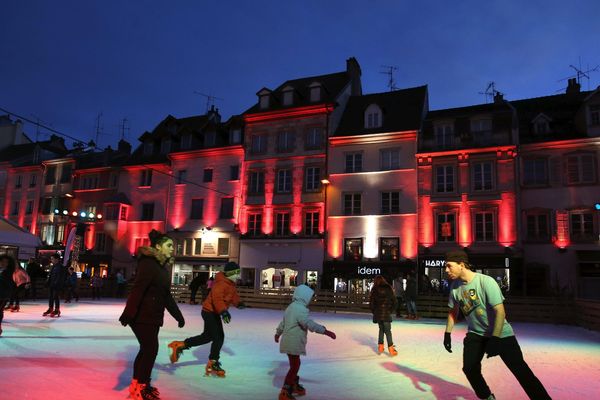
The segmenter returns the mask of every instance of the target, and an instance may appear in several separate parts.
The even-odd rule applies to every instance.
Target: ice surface
[[[132,361],[139,347],[130,329],[122,327],[117,320],[123,308],[123,302],[107,300],[99,302],[86,301],[62,306],[63,317],[56,319],[40,316],[47,306],[41,302],[23,304],[19,313],[5,313],[4,332],[0,340],[0,400],[27,399],[54,400],[74,400],[125,399],[132,372]],[[453,354],[447,353],[442,346],[444,320],[394,321],[392,331],[399,354],[396,358],[375,354],[377,329],[368,315],[351,314],[311,313],[312,318],[337,333],[337,341],[318,334],[309,334],[308,353],[302,360],[300,375],[307,392],[305,399],[411,399],[476,399],[461,370],[462,339],[465,333],[465,325],[456,326],[453,336]],[[168,361],[167,342],[201,333],[203,326],[199,306],[181,305],[187,325],[181,330],[169,315],[160,333],[160,349],[153,373],[153,384],[159,388],[164,399],[240,399],[253,400],[276,399],[288,367],[287,360],[273,340],[274,330],[282,316],[282,311],[256,309],[232,310],[232,322],[225,326],[226,338],[220,361],[228,372],[225,379],[203,377],[203,370],[209,351],[208,345],[186,351],[178,363],[172,366]],[[600,334],[576,327],[536,324],[512,323],[528,363],[554,399],[600,399]],[[513,400],[527,398],[499,357],[483,360],[483,372],[498,400]]]

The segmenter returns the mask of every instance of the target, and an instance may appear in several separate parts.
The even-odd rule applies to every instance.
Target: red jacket
[[[215,277],[214,283],[207,298],[203,301],[202,306],[203,311],[212,312],[218,314],[220,314],[228,309],[230,305],[238,306],[240,302],[240,298],[235,287],[235,283],[225,277],[224,272],[219,272]]]

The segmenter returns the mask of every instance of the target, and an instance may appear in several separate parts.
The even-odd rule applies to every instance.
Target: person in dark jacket
[[[200,274],[198,274],[190,283],[189,287],[191,292],[190,300],[190,304],[194,305],[198,304],[196,300],[196,295],[202,283],[202,278]]]
[[[408,312],[407,319],[414,319],[414,320],[418,319],[417,311],[416,307],[417,293],[417,282],[415,276],[413,272],[409,272],[407,276],[407,282],[405,294],[407,311]]]
[[[7,302],[15,287],[13,279],[13,274],[15,270],[16,266],[16,261],[11,257],[7,255],[1,255],[0,258],[0,337],[2,333],[1,323],[3,319],[4,313],[4,308]]]
[[[77,274],[74,269],[74,267],[70,267],[68,271],[67,280],[67,295],[65,303],[71,303],[71,299],[74,298],[77,303],[79,301],[78,288],[78,279]]]
[[[172,262],[173,246],[173,239],[153,229],[149,234],[151,246],[138,248],[138,263],[136,277],[126,302],[126,306],[119,320],[123,326],[130,326],[140,345],[140,349],[134,361],[133,377],[129,390],[131,397],[137,399],[160,399],[158,390],[150,384],[152,370],[158,351],[158,336],[160,328],[163,324],[165,308],[178,323],[179,328],[183,328],[185,324],[184,318],[170,292],[170,274],[165,265]]]
[[[391,356],[395,356],[398,354],[393,343],[391,330],[392,314],[395,310],[397,305],[393,289],[390,284],[386,281],[384,277],[379,275],[375,278],[373,286],[371,290],[369,302],[371,310],[373,314],[373,323],[379,324],[378,349],[378,354],[384,353],[384,332],[386,337],[388,346],[388,350]]]
[[[66,267],[62,264],[60,255],[58,254],[53,254],[50,258],[51,262],[51,269],[48,277],[49,299],[49,308],[43,314],[43,316],[60,317],[61,313],[60,308],[60,295],[65,285],[67,272]]]
[[[37,299],[37,287],[36,283],[39,278],[44,278],[44,272],[39,264],[34,258],[30,258],[29,262],[28,262],[26,270],[30,278],[31,286],[31,292],[30,294],[32,299]]]

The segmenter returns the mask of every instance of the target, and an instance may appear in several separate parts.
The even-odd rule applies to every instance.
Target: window
[[[367,108],[364,114],[365,128],[376,128],[381,127],[382,123],[381,119],[381,109],[375,104],[370,104]]]
[[[538,158],[534,159],[523,159],[523,183],[525,186],[548,185],[548,171],[547,160],[544,158]]]
[[[275,217],[276,221],[275,226],[275,236],[285,236],[290,234],[290,214],[286,212],[279,212],[275,213]]]
[[[218,238],[218,256],[225,256],[229,255],[229,238]]]
[[[161,145],[160,151],[162,154],[166,154],[170,152],[171,150],[171,139],[167,138],[166,138],[162,140]]]
[[[46,172],[45,183],[46,185],[55,184],[56,182],[56,166],[48,166]]]
[[[22,175],[17,175],[15,181],[15,189],[20,189],[22,186]]]
[[[354,238],[350,239],[344,239],[344,259],[348,261],[361,261],[362,259],[363,249],[362,238]]]
[[[266,152],[267,148],[267,136],[265,135],[254,135],[251,139],[251,153],[254,154],[260,154]]]
[[[526,237],[528,241],[547,241],[550,239],[549,218],[548,213],[542,212],[530,212],[532,211],[526,213]]]
[[[144,187],[148,187],[151,186],[152,182],[152,170],[150,169],[145,169],[141,171],[140,176],[140,186]]]
[[[589,105],[590,119],[590,124],[593,125],[600,125],[600,104]]]
[[[475,241],[480,242],[490,242],[495,240],[494,217],[494,212],[475,212]]]
[[[203,182],[212,182],[213,178],[213,169],[211,168],[206,168],[208,169],[204,169]]]
[[[490,145],[492,141],[492,123],[491,119],[477,119],[471,121],[471,131],[474,142],[479,145]]]
[[[544,118],[540,118],[535,122],[534,127],[534,132],[539,135],[543,135],[548,134],[550,130],[548,121]]]
[[[134,241],[135,245],[136,252],[141,247],[146,247],[150,245],[150,241],[149,238],[145,237],[139,237],[134,239],[136,240]],[[178,240],[175,244],[176,248],[176,252],[179,248],[179,244]],[[177,254],[181,254],[178,251]]]
[[[264,171],[251,171],[249,177],[248,190],[249,194],[260,194],[264,193]]]
[[[435,179],[436,179],[435,187],[437,193],[450,193],[454,192],[454,165],[445,165],[443,166],[437,166],[436,169]]]
[[[592,212],[583,210],[584,211],[577,211],[571,212],[570,216],[571,230],[571,236],[573,240],[594,240],[594,235],[593,216]]]
[[[251,213],[248,217],[248,229],[247,234],[251,236],[257,236],[261,234],[262,230],[262,214],[258,213]]]
[[[320,167],[306,167],[305,184],[305,190],[310,192],[311,191],[319,191],[321,188]]]
[[[33,212],[34,201],[32,200],[28,200],[26,206],[26,215],[31,215]]]
[[[235,180],[239,180],[239,165],[233,165],[231,166],[230,167],[230,180],[234,181]]]
[[[237,144],[241,143],[241,130],[239,129],[235,129],[231,131],[230,132],[230,144]]]
[[[142,203],[141,220],[144,221],[152,221],[154,218],[154,203]]]
[[[94,248],[96,252],[102,253],[106,251],[106,234],[103,232],[97,232],[96,235],[95,245]]]
[[[184,240],[180,239],[176,239],[174,242],[175,252],[176,255],[183,255],[184,253]]]
[[[399,161],[400,154],[399,149],[384,149],[380,151],[380,170],[392,170],[400,168],[400,159]]]
[[[113,204],[105,206],[105,214],[104,216],[105,220],[117,220],[119,215],[119,205]]]
[[[37,175],[35,174],[31,174],[30,177],[29,187],[35,187],[37,183]]]
[[[191,256],[193,253],[194,247],[194,243],[193,238],[185,238],[184,241],[184,255],[189,256]]]
[[[310,211],[305,213],[304,234],[308,236],[313,236],[319,234],[319,211]]]
[[[204,132],[204,146],[206,147],[210,147],[215,146],[216,142],[216,132],[214,131]]]
[[[89,215],[91,213],[95,215],[96,215],[97,206],[92,204],[86,204],[83,206],[83,210]]]
[[[228,198],[223,198],[221,199],[221,203],[220,218],[223,219],[228,219],[233,218],[233,213],[234,199],[235,198],[232,197]]]
[[[360,215],[361,211],[362,195],[359,193],[351,193],[349,194],[344,194],[344,203],[343,205],[344,215]]]
[[[291,192],[291,179],[292,181],[291,171],[286,169],[281,170],[277,171],[277,192],[280,193],[287,193]]]
[[[381,214],[400,214],[400,192],[381,192]]]
[[[125,206],[121,206],[120,213],[120,220],[126,221],[127,219],[128,209],[129,208]]]
[[[181,184],[185,184],[187,179],[187,170],[179,170],[177,173],[177,175],[176,184],[181,185]]]
[[[294,136],[292,132],[287,130],[285,131],[279,132],[278,137],[278,151],[281,152],[290,152],[293,150],[294,146]]]
[[[321,95],[320,97],[321,91],[321,90],[320,86],[316,85],[317,86],[311,86],[310,89],[310,100],[311,102],[315,102],[320,101]]]
[[[183,150],[190,149],[192,144],[192,135],[190,134],[185,134],[180,137],[180,149]]]
[[[114,172],[112,172],[109,177],[109,187],[114,188],[116,188],[118,185],[118,173]]]
[[[314,127],[309,129],[306,135],[305,149],[309,150],[314,149],[318,149],[322,148],[323,136],[321,127]]]
[[[202,245],[202,239],[200,238],[195,238],[194,241],[194,255],[201,255]]]
[[[261,109],[265,109],[269,107],[269,96],[268,94],[266,95],[261,95],[260,98],[260,107]]]
[[[147,156],[149,156],[153,154],[154,150],[154,146],[152,142],[145,142],[143,148],[143,154]]]
[[[14,201],[11,215],[15,216],[19,214],[20,204],[20,202],[18,201]]]
[[[203,218],[203,199],[192,199],[191,205],[190,218],[190,219],[195,220],[199,220]]]
[[[479,162],[473,164],[472,174],[473,184],[473,191],[485,191],[493,189],[493,166],[492,162]]]
[[[41,240],[50,246],[54,244],[55,236],[55,226],[53,225],[42,225],[41,238]]]
[[[65,229],[65,225],[57,225],[57,234],[56,238],[58,243],[62,243],[64,239]]]
[[[568,184],[576,184],[593,183],[596,179],[596,160],[593,154],[580,154],[576,155],[567,156],[567,180]]]
[[[89,174],[87,175],[82,175],[80,178],[80,189],[84,189],[85,190],[90,189],[94,189],[98,188],[98,182],[99,180],[98,175],[93,174]]]
[[[449,124],[439,125],[435,126],[435,138],[437,147],[444,149],[453,147],[454,132],[453,131],[453,125]]]
[[[456,241],[456,227],[455,220],[456,222],[456,217],[455,213],[445,212],[437,214],[437,242],[452,242]]]
[[[292,105],[293,101],[293,90],[287,90],[283,92],[283,104],[287,106]]]
[[[399,242],[399,238],[380,238],[380,252],[379,256],[381,261],[398,261],[400,252]]]
[[[362,170],[362,153],[358,152],[354,153],[347,153],[345,157],[345,172],[348,173],[361,172]]]
[[[72,174],[72,165],[70,164],[66,164],[62,166],[62,168],[60,182],[61,183],[69,183],[71,182]]]

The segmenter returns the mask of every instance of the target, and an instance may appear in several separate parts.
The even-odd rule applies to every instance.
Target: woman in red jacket
[[[159,399],[158,390],[150,384],[152,370],[158,351],[158,334],[163,322],[165,308],[178,322],[179,329],[184,326],[185,320],[170,292],[170,275],[166,265],[172,261],[173,247],[173,239],[153,229],[149,234],[151,246],[138,248],[138,265],[135,280],[131,291],[127,299],[126,306],[119,320],[123,326],[129,325],[134,333],[140,345],[140,349],[134,361],[133,378],[129,390],[132,398],[136,399],[153,400]]]

